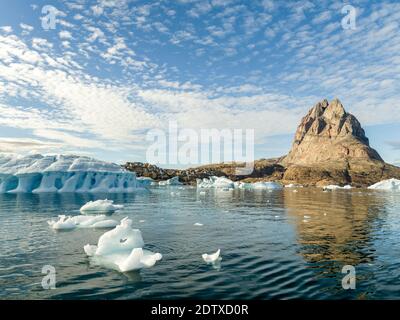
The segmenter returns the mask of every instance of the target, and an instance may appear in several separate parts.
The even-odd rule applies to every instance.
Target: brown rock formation
[[[179,176],[180,181],[189,184],[195,183],[197,178],[203,178],[211,176],[226,176],[233,180],[257,181],[261,180],[272,181],[281,181],[286,184],[293,183],[322,186],[333,184],[343,185],[350,184],[356,187],[365,187],[385,179],[394,178],[400,179],[400,168],[386,163],[374,149],[370,147],[369,142],[361,125],[355,117],[346,111],[339,100],[335,99],[330,103],[326,100],[317,103],[302,120],[296,132],[294,142],[288,155],[278,159],[263,159],[255,161],[253,172],[247,176],[235,176],[236,168],[242,164],[228,163],[212,164],[184,170],[162,169],[152,165],[140,163],[127,163],[124,168],[137,172],[138,176],[146,176],[158,180],[164,180],[175,176]]]
[[[376,150],[370,147],[368,139],[358,120],[351,114],[347,113],[339,100],[335,99],[330,104],[326,99],[314,106],[302,120],[296,132],[293,146],[289,153],[281,162],[286,168],[283,180],[289,182],[294,181],[300,183],[323,185],[334,183],[342,185],[349,184],[356,186],[366,186],[387,178],[400,177],[400,168],[385,163]]]

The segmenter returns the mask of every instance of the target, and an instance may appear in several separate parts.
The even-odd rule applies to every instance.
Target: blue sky
[[[145,161],[146,133],[149,129],[166,128],[170,120],[177,120],[180,127],[198,130],[205,128],[251,128],[255,129],[256,159],[284,155],[290,147],[292,138],[300,119],[312,105],[323,99],[340,98],[346,109],[357,117],[365,128],[372,144],[388,162],[400,164],[400,109],[398,104],[400,96],[400,3],[393,1],[274,1],[199,0],[153,1],[126,0],[13,1],[0,0],[0,150],[5,152],[78,153],[118,162]],[[45,30],[42,26],[42,7],[52,4],[57,10],[55,29]],[[342,8],[349,4],[356,8],[356,30],[342,28]]]

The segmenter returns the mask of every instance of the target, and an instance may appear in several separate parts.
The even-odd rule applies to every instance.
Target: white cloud
[[[12,33],[13,31],[12,27],[10,26],[2,26],[1,28],[0,26],[0,31],[1,31],[5,33]]]
[[[71,33],[68,31],[63,30],[63,32],[62,30],[59,34],[60,39],[67,39],[69,40],[73,38]]]

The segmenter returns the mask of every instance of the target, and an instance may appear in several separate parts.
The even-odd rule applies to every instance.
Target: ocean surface
[[[296,299],[400,299],[400,193],[363,190],[340,190],[328,192],[313,188],[286,189],[281,191],[250,191],[246,190],[224,191],[207,190],[205,195],[200,195],[195,188],[160,187],[133,194],[108,195],[60,194],[0,194],[0,299]],[[58,232],[49,228],[46,221],[60,214],[78,215],[80,207],[88,201],[109,198],[126,207],[112,215],[115,220],[130,216],[135,227],[141,229],[147,249],[162,253],[163,259],[151,268],[125,274],[91,264],[82,249],[85,244],[96,244],[99,237],[106,230],[86,229]],[[56,273],[56,289],[42,289],[42,267],[46,265],[54,266]],[[342,284],[344,265],[354,265],[356,273],[356,289],[344,290]],[[220,248],[222,259],[219,267],[206,264],[200,256],[204,253],[212,253]],[[203,226],[193,226],[200,222]]]

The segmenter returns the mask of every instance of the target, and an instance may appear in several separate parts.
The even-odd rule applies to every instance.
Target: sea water
[[[277,190],[207,190],[201,193],[194,188],[184,187],[156,187],[146,191],[128,194],[0,194],[0,299],[232,299],[400,299],[400,192],[381,192],[373,190],[340,190],[325,192],[316,188],[305,188]],[[85,244],[96,244],[98,239],[105,231],[100,229],[79,229],[61,232],[50,229],[46,221],[63,214],[78,216],[80,207],[89,201],[108,198],[125,207],[111,215],[112,219],[120,220],[126,216],[133,220],[133,227],[141,230],[147,249],[162,254],[163,258],[154,267],[126,274],[92,264],[82,249]],[[347,275],[341,271],[345,265],[355,266],[356,289],[344,290],[341,280]],[[53,266],[55,271],[55,289],[45,289],[42,285],[44,266]],[[218,266],[207,264],[202,259],[203,253],[213,253],[221,249],[221,261]]]

